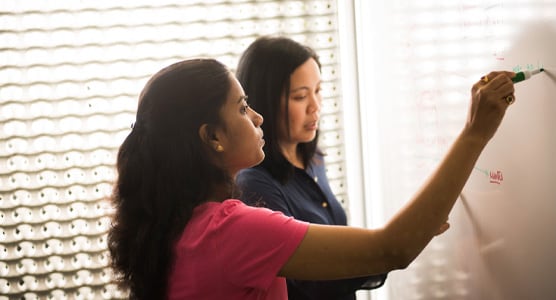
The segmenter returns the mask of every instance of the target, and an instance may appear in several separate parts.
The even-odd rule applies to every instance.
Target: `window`
[[[260,34],[284,34],[315,48],[321,57],[323,68],[323,100],[321,145],[326,150],[331,184],[339,199],[346,202],[341,125],[337,27],[335,1],[219,1],[148,1],[144,0],[124,1],[29,1],[3,0],[0,10],[0,38],[2,42],[0,59],[0,230],[0,299],[109,299],[126,297],[113,285],[106,244],[110,207],[106,200],[110,194],[115,175],[114,165],[116,151],[133,124],[138,95],[147,79],[161,68],[175,61],[194,56],[207,56],[217,58],[233,69],[241,52]]]

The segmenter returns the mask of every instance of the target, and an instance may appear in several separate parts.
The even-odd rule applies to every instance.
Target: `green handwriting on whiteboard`
[[[517,65],[513,67],[512,71],[515,72],[519,72],[525,70],[531,71],[532,70],[539,69],[544,67],[542,63],[538,62],[535,64],[533,64],[529,63],[523,66],[521,65]]]

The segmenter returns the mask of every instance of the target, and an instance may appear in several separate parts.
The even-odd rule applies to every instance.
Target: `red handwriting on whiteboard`
[[[490,183],[501,184],[501,183],[503,180],[503,175],[501,171],[495,171],[497,172],[490,171]]]

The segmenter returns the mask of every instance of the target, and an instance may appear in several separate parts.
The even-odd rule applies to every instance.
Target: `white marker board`
[[[541,73],[515,85],[517,102],[508,111],[504,121],[497,134],[484,151],[476,165],[481,170],[473,173],[463,192],[463,201],[455,225],[470,227],[469,239],[458,239],[455,246],[463,248],[465,243],[471,244],[465,255],[469,258],[469,263],[477,272],[470,288],[483,299],[556,299],[556,28],[555,23],[527,23],[506,53],[500,67],[507,70],[508,64],[527,62],[543,65],[549,73]]]
[[[481,300],[556,299],[556,1],[459,1],[425,1],[396,1],[372,4],[361,1],[359,39],[359,70],[362,81],[360,105],[362,113],[363,153],[379,153],[374,157],[364,156],[365,185],[376,197],[366,200],[369,225],[379,225],[397,211],[413,194],[436,165],[462,127],[466,118],[470,86],[490,70],[530,70],[543,67],[548,71],[516,84],[516,103],[511,106],[498,132],[482,154],[450,217],[451,229],[435,239],[407,269],[391,273],[380,299],[466,299]],[[377,220],[377,210],[383,211],[383,220]]]

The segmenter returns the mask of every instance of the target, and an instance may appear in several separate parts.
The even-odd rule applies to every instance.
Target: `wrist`
[[[459,135],[457,139],[458,139],[458,141],[471,149],[477,149],[480,151],[482,151],[489,141],[491,139],[482,135],[478,134],[474,134],[469,128],[465,128]]]

